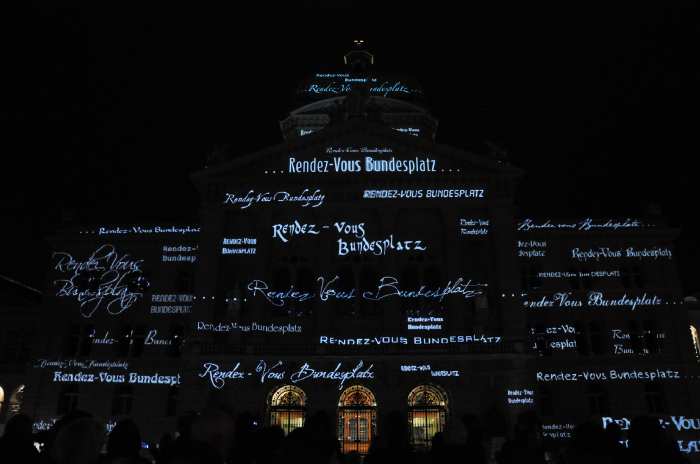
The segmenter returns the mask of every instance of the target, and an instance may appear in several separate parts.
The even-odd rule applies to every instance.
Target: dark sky
[[[698,151],[698,86],[700,76],[698,8],[689,3],[651,9],[631,2],[616,6],[565,8],[558,4],[512,7],[504,3],[484,9],[425,10],[434,3],[380,2],[346,2],[335,8],[321,8],[309,1],[280,12],[275,2],[261,3],[259,9],[199,10],[161,5],[57,6],[48,3],[0,15],[3,40],[0,120],[3,169],[0,203],[3,244],[0,272],[42,287],[48,252],[45,240],[65,219],[77,224],[195,222],[197,199],[187,173],[200,168],[214,144],[229,143],[243,154],[281,141],[278,123],[292,107],[295,86],[306,75],[318,69],[339,65],[353,38],[364,38],[375,55],[378,69],[414,75],[420,82],[439,122],[439,143],[480,150],[487,139],[508,150],[512,162],[528,172],[519,193],[520,212],[538,217],[629,216],[644,214],[650,201],[659,203],[670,224],[683,228],[679,252],[687,293],[700,291],[700,277],[692,264],[698,260],[699,214],[695,162]]]

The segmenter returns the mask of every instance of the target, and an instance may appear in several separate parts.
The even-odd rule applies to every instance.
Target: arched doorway
[[[441,388],[434,385],[420,385],[412,390],[408,396],[408,419],[410,431],[410,440],[412,445],[416,448],[428,449],[431,445],[432,439],[436,433],[441,432],[445,429],[446,419],[448,408],[447,395]]]
[[[375,398],[372,392],[363,386],[356,385],[348,388],[341,394],[338,405],[338,438],[342,453],[357,452],[363,455],[368,453],[372,438],[376,433],[376,414],[377,406]]]
[[[295,386],[289,385],[285,385],[273,391],[269,396],[268,402],[269,414],[269,424],[272,426],[280,426],[286,435],[293,430],[304,426],[307,401],[304,391]]]

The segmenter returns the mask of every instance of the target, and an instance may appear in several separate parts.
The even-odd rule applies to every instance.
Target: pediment
[[[254,179],[264,179],[282,183],[311,178],[316,182],[322,182],[326,179],[333,182],[352,181],[361,178],[365,180],[380,179],[385,177],[410,179],[467,177],[516,176],[520,174],[520,170],[494,158],[475,154],[449,146],[436,144],[428,140],[400,133],[382,124],[364,120],[358,119],[337,123],[319,132],[277,145],[252,154],[242,155],[218,165],[193,174],[196,183],[210,181],[232,183],[239,179],[247,183]]]

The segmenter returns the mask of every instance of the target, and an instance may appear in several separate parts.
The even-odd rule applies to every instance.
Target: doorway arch
[[[345,453],[356,452],[365,456],[368,452],[373,438],[376,434],[376,421],[377,403],[374,395],[368,388],[358,385],[348,387],[341,393],[338,405],[338,436],[341,452]]]
[[[430,448],[432,440],[436,433],[444,431],[446,424],[446,419],[448,412],[448,401],[447,396],[443,389],[435,385],[427,384],[415,387],[408,395],[408,419],[410,431],[410,442],[415,448],[424,449]]]
[[[284,385],[271,392],[268,400],[269,422],[271,426],[280,426],[286,436],[293,430],[302,427],[305,421],[305,416],[307,404],[307,398],[305,392],[301,389],[295,386],[289,385]]]

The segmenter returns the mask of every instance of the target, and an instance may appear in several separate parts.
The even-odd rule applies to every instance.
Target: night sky
[[[686,294],[700,292],[700,277],[697,272],[699,223],[696,159],[699,153],[698,122],[700,68],[698,7],[677,3],[670,7],[645,8],[631,2],[622,5],[564,9],[559,5],[511,7],[504,3],[485,9],[424,11],[435,3],[383,2],[380,10],[371,2],[344,2],[341,7],[321,8],[309,1],[280,12],[275,3],[260,3],[260,9],[196,10],[176,7],[113,4],[99,7],[38,5],[0,15],[3,42],[0,120],[3,129],[0,209],[3,245],[0,273],[42,288],[50,255],[46,239],[63,225],[196,223],[198,198],[187,176],[201,167],[215,144],[229,143],[242,155],[282,141],[278,123],[293,107],[295,88],[301,79],[316,70],[339,69],[353,38],[364,38],[375,55],[378,70],[414,75],[421,84],[434,115],[440,120],[437,142],[486,153],[485,140],[506,149],[512,163],[528,171],[519,190],[518,214],[539,217],[627,217],[645,214],[650,203],[658,203],[670,225],[683,229],[678,251]]]

